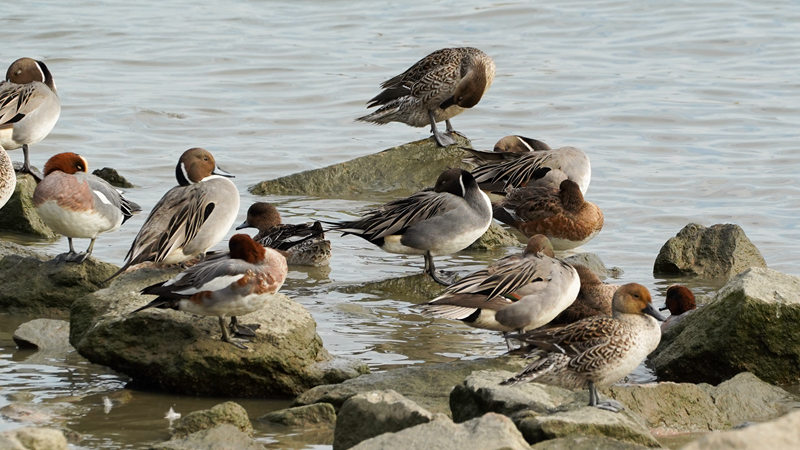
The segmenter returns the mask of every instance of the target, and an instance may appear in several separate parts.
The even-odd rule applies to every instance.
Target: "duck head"
[[[236,227],[236,230],[252,227],[256,228],[260,231],[266,230],[279,225],[282,223],[280,215],[277,209],[274,205],[266,202],[255,202],[248,208],[246,220]]]
[[[658,309],[661,310],[669,309],[671,315],[676,316],[696,308],[695,297],[691,290],[684,286],[680,285],[674,285],[669,287],[666,293],[666,306]]]
[[[46,163],[44,167],[44,177],[55,171],[60,171],[69,174],[74,174],[78,172],[87,172],[88,168],[88,163],[83,157],[75,153],[69,152],[64,152],[52,156]]]
[[[179,185],[186,186],[199,182],[212,175],[218,175],[233,178],[233,175],[229,174],[218,167],[212,154],[206,149],[196,147],[185,151],[181,156],[175,170],[176,175]]]
[[[613,297],[612,304],[612,309],[614,313],[631,314],[644,314],[649,315],[660,321],[666,320],[655,308],[652,304],[652,298],[647,288],[641,284],[635,283],[629,283],[618,288]]]
[[[550,257],[554,257],[554,252],[552,244],[548,238],[544,235],[540,234],[537,234],[530,237],[524,251],[525,254],[543,254]]]
[[[237,234],[232,236],[229,242],[230,257],[236,259],[244,260],[252,264],[258,263],[264,259],[266,252],[265,248],[260,244],[252,239],[248,234]]]
[[[11,64],[8,69],[6,75],[6,81],[18,84],[26,84],[37,81],[45,84],[56,93],[56,87],[51,74],[47,67],[43,62],[26,57],[18,59]]]
[[[457,168],[450,168],[441,173],[436,182],[433,190],[436,192],[447,192],[464,198],[468,189],[477,189],[478,186],[473,176],[467,171]]]

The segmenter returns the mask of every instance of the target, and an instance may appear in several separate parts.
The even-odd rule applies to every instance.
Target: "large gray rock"
[[[246,411],[242,406],[232,401],[228,401],[214,406],[210,409],[191,412],[176,420],[172,427],[171,434],[173,438],[180,438],[199,431],[210,429],[222,424],[228,424],[234,426],[240,431],[250,436],[253,434],[253,428]]]
[[[235,426],[228,424],[221,424],[212,428],[201,430],[183,437],[175,437],[169,441],[158,444],[152,445],[148,448],[155,450],[212,450],[225,449],[248,450],[265,450],[264,446],[254,440],[247,434],[241,431]]]
[[[431,412],[449,414],[449,395],[454,386],[460,383],[474,370],[491,369],[516,371],[524,367],[525,362],[521,358],[507,357],[498,357],[487,359],[481,359],[406,367],[373,374],[359,376],[339,384],[318,386],[303,393],[295,399],[294,405],[304,405],[323,402],[330,403],[338,410],[347,399],[361,392],[392,389]]]
[[[336,411],[332,404],[327,403],[318,403],[314,404],[289,408],[271,412],[256,419],[261,422],[269,422],[288,426],[305,428],[312,427],[330,427],[332,431],[337,421]]]
[[[68,447],[68,442],[63,432],[54,428],[24,427],[2,432],[0,432],[0,448],[6,450],[66,450]]]
[[[243,323],[261,323],[249,350],[242,350],[222,341],[218,322],[215,317],[199,317],[179,311],[152,309],[134,314],[130,313],[152,299],[137,292],[144,286],[167,279],[175,273],[152,269],[141,269],[120,276],[108,287],[75,301],[71,310],[71,328],[70,341],[81,354],[92,362],[105,365],[132,377],[135,384],[163,389],[175,393],[198,395],[221,395],[242,397],[293,396],[324,382],[341,382],[343,377],[368,371],[364,364],[352,362],[353,370],[344,370],[336,365],[317,364],[331,359],[316,332],[316,323],[303,307],[279,292],[263,309],[242,317]]]
[[[416,191],[433,185],[442,171],[451,167],[466,167],[461,160],[469,154],[457,147],[469,145],[469,141],[461,137],[456,137],[459,146],[438,147],[432,138],[416,141],[341,163],[319,169],[311,170],[259,183],[250,188],[251,193],[258,195],[297,195],[330,198],[361,199],[373,201],[376,193],[385,194],[387,198],[406,196]]]
[[[433,421],[393,433],[386,433],[364,441],[352,448],[356,450],[368,450],[421,449],[426,448],[435,449],[482,450],[505,449],[529,449],[528,445],[511,420],[504,416],[492,413],[482,416],[463,423],[456,424],[440,414]]]
[[[795,411],[773,421],[754,425],[742,429],[715,433],[710,433],[691,443],[681,448],[685,450],[726,449],[732,450],[739,449],[790,449],[797,448],[800,440],[800,411]]]
[[[542,441],[531,446],[531,450],[642,450],[650,448],[645,446],[628,442],[624,442],[603,436],[592,436],[575,435],[571,436]]]
[[[800,335],[797,331],[797,325],[800,321],[800,278],[768,269],[754,268],[743,273],[731,280],[703,307],[668,330],[662,337],[660,345],[650,356],[650,361],[660,379],[678,381],[718,383],[746,370],[771,383],[794,383],[800,380]]]
[[[398,431],[424,423],[430,422],[433,418],[433,414],[399,394],[393,390],[374,391],[358,394],[349,398],[341,407],[337,416],[333,446],[333,450],[345,450],[366,439],[386,433]]]
[[[102,282],[114,273],[119,267],[90,257],[81,264],[63,262],[59,262],[46,255],[31,251],[15,244],[4,243],[0,248],[0,283],[3,287],[0,291],[0,310],[12,313],[46,316],[53,318],[66,318],[73,301],[101,288]]]
[[[708,391],[712,398],[715,406],[727,419],[732,426],[738,426],[746,422],[757,422],[769,420],[784,414],[791,409],[800,406],[796,396],[779,387],[767,383],[761,380],[753,374],[745,372],[741,373],[717,386],[698,385]]]
[[[39,216],[33,204],[33,193],[36,186],[36,183],[32,176],[28,174],[17,175],[17,182],[14,192],[0,212],[0,231],[13,232],[28,235],[47,240],[55,240],[58,236],[48,227],[44,223]]]
[[[654,274],[677,275],[689,275],[712,279],[727,279],[751,267],[766,268],[766,263],[760,252],[748,238],[740,226],[732,224],[719,224],[708,227],[693,223],[686,226],[674,237],[669,239],[662,247],[654,263]]]
[[[69,343],[69,322],[63,320],[45,319],[36,319],[22,324],[14,331],[12,338],[19,348],[35,348],[41,351],[53,354],[64,354],[75,349]]]
[[[484,234],[467,248],[469,250],[494,250],[507,247],[512,247],[519,246],[521,250],[524,245],[511,231],[493,222]]]

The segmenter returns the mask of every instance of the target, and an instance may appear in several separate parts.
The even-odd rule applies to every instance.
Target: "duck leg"
[[[590,396],[589,405],[595,407],[613,412],[619,412],[625,409],[624,405],[616,401],[611,399],[603,401],[599,401],[599,395],[596,388],[594,382],[589,381],[589,392]]]
[[[466,138],[464,134],[459,132],[454,129],[450,121],[450,119],[445,120],[446,126],[446,132],[451,135],[455,134],[456,135]]]
[[[28,145],[24,143],[22,147],[24,157],[24,161],[22,166],[19,172],[23,173],[27,173],[31,175],[35,180],[37,184],[42,181],[42,177],[32,169],[30,163]]]
[[[437,274],[433,260],[433,258],[430,254],[430,252],[426,252],[424,255],[425,261],[425,267],[424,271],[431,276],[434,281],[442,285],[446,286],[450,286],[453,282],[453,275],[447,275],[440,271]],[[446,279],[441,277],[442,276],[446,277]]]
[[[72,242],[72,238],[68,238],[70,249],[69,253],[65,254],[64,260],[68,262],[81,263],[85,261],[91,254],[93,247],[96,238],[92,238],[89,246],[85,253],[79,253],[75,252]]]
[[[450,136],[446,133],[442,133],[437,129],[435,120],[433,110],[429,110],[428,113],[431,126],[431,130],[438,145],[442,147],[445,147],[456,144],[456,141]]]
[[[256,336],[255,332],[262,324],[239,324],[236,316],[232,316],[230,320],[230,330],[234,335],[244,337],[254,337]]]
[[[222,332],[222,336],[221,340],[225,342],[229,343],[241,349],[248,349],[248,347],[240,343],[232,341],[229,335],[227,327],[225,321],[224,317],[219,316],[219,322]]]

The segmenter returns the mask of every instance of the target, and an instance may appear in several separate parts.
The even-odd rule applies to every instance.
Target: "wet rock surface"
[[[557,438],[539,442],[531,446],[531,449],[542,450],[641,450],[651,448],[646,446],[599,436],[590,436],[576,435],[561,438]]]
[[[269,422],[288,426],[299,427],[329,427],[333,429],[337,419],[335,407],[328,403],[317,403],[309,405],[299,406],[271,412],[256,419],[262,422]]]
[[[693,223],[686,226],[674,237],[669,239],[662,247],[655,261],[653,270],[655,274],[674,275],[689,275],[712,279],[727,279],[751,267],[766,268],[766,263],[760,252],[748,238],[740,226],[732,224],[719,224],[708,227]]]
[[[69,336],[69,322],[61,320],[45,319],[37,319],[21,324],[14,332],[12,337],[19,348],[34,348],[40,351],[44,351],[58,353],[65,353],[72,350],[68,340]]]
[[[66,450],[68,447],[68,442],[63,432],[52,428],[24,427],[8,431],[0,432],[0,448],[7,450]]]
[[[707,304],[668,330],[662,337],[660,345],[650,356],[650,361],[660,379],[678,381],[718,383],[740,372],[749,371],[766,381],[779,384],[797,382],[800,378],[800,333],[796,332],[796,324],[800,322],[800,278],[767,269],[753,268],[737,276],[720,289]]]
[[[241,431],[235,426],[228,424],[221,424],[210,428],[195,432],[183,437],[177,437],[165,442],[148,447],[155,450],[202,450],[225,449],[250,450],[262,450],[266,447],[252,439],[249,435]]]
[[[134,314],[130,312],[150,301],[150,297],[138,294],[141,287],[167,279],[176,273],[154,269],[143,269],[121,275],[109,287],[79,299],[72,305],[70,341],[81,354],[92,362],[105,365],[132,377],[135,385],[154,387],[172,392],[196,395],[226,395],[239,397],[292,396],[324,382],[340,382],[342,377],[367,372],[367,367],[361,363],[349,360],[350,370],[345,370],[339,365],[317,365],[331,359],[316,332],[316,323],[303,307],[279,292],[263,309],[240,318],[243,324],[261,323],[247,351],[222,341],[217,317],[195,316],[181,311],[152,309]]]
[[[0,231],[4,231],[18,233],[36,237],[47,240],[54,240],[59,236],[43,223],[36,210],[33,203],[33,193],[36,186],[36,182],[30,174],[18,174],[16,186],[14,192],[7,202],[2,208],[2,213],[0,213]]]
[[[740,429],[715,433],[710,433],[684,446],[681,450],[730,449],[786,449],[797,448],[800,431],[800,411],[793,411],[773,421],[751,425]]]
[[[172,437],[185,437],[193,433],[215,427],[222,424],[228,424],[236,427],[239,431],[252,437],[253,432],[253,428],[246,411],[242,406],[232,401],[228,401],[217,405],[209,409],[192,412],[176,420],[172,428]]]
[[[120,188],[132,188],[135,186],[126,179],[126,178],[119,174],[117,170],[109,167],[105,167],[101,169],[96,169],[91,173],[103,179],[113,186]]]

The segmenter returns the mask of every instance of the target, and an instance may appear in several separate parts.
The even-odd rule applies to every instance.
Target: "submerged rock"
[[[41,351],[51,353],[64,354],[75,349],[69,343],[69,322],[63,320],[45,319],[37,319],[21,324],[14,332],[12,338],[19,348],[35,348]]]
[[[15,191],[3,207],[0,216],[0,231],[6,231],[28,235],[47,240],[54,240],[59,236],[45,225],[36,211],[33,201],[33,193],[36,186],[36,182],[31,175],[27,174],[17,175],[17,181]]]
[[[740,226],[733,224],[719,224],[708,227],[693,223],[686,226],[674,237],[669,239],[662,247],[654,263],[654,274],[679,275],[689,275],[712,279],[722,278],[727,279],[751,267],[766,268],[766,263],[760,252],[748,238]]]
[[[703,307],[668,330],[662,337],[660,345],[650,356],[651,363],[660,379],[678,381],[718,383],[740,372],[749,371],[765,381],[776,383],[795,383],[800,380],[800,335],[797,331],[797,325],[800,321],[800,278],[768,269],[752,268],[732,279]]]
[[[316,323],[303,307],[279,292],[262,310],[240,317],[242,323],[261,323],[249,350],[243,350],[221,340],[217,317],[195,316],[181,311],[152,309],[130,314],[151,299],[138,293],[141,287],[168,279],[174,272],[152,269],[142,269],[120,276],[108,287],[77,300],[72,307],[70,341],[81,354],[92,362],[105,365],[132,377],[135,384],[191,395],[221,395],[242,397],[293,396],[324,382],[341,382],[342,378],[369,371],[365,365],[358,362],[346,361],[352,368],[344,371],[338,364],[317,364],[332,360],[316,331]]]
[[[226,449],[249,450],[263,450],[265,447],[234,426],[229,424],[221,424],[214,427],[195,432],[183,437],[176,437],[168,441],[158,444],[152,445],[148,448],[155,450],[175,450]]]
[[[442,171],[452,167],[465,167],[461,160],[469,154],[457,147],[471,145],[467,139],[459,136],[455,138],[459,146],[439,147],[432,138],[420,140],[337,164],[258,183],[250,188],[250,192],[256,195],[295,195],[328,198],[361,199],[373,200],[376,192],[392,196],[404,196],[433,185]]]
[[[469,250],[494,250],[507,247],[513,247],[518,246],[523,249],[524,244],[511,232],[505,228],[493,222],[484,234],[467,248]]]
[[[692,442],[682,448],[682,450],[729,449],[784,449],[797,448],[800,425],[800,411],[794,411],[773,421],[749,426],[742,429],[708,434],[699,439]]]
[[[289,408],[268,413],[256,419],[261,422],[269,422],[289,426],[306,428],[311,427],[329,427],[333,429],[337,419],[335,407],[328,403],[317,403],[313,404]]]
[[[113,186],[120,188],[131,188],[135,186],[117,172],[117,170],[107,167],[103,167],[105,168],[95,170],[91,173],[103,179]]]
[[[232,401],[228,401],[214,406],[210,409],[191,412],[176,420],[172,428],[172,437],[184,437],[190,434],[203,430],[210,429],[222,424],[228,424],[234,426],[240,431],[250,436],[253,434],[253,428],[246,411],[242,406]]]
[[[10,450],[66,450],[68,447],[68,442],[63,432],[52,428],[24,427],[8,431],[0,432],[0,448]]]

